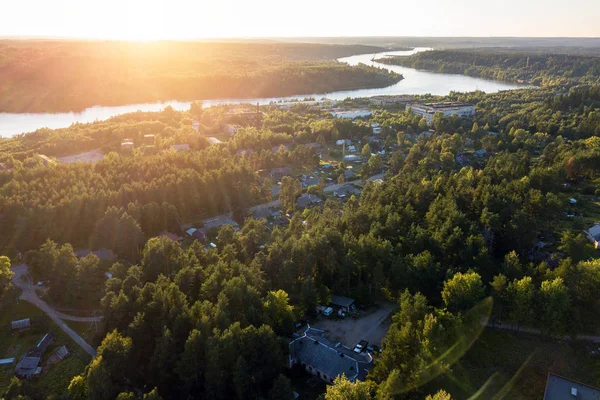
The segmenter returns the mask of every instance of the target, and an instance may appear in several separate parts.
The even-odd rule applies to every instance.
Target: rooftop
[[[543,400],[562,400],[566,399],[589,400],[596,400],[600,399],[600,388],[593,387],[549,372]]]
[[[342,296],[338,296],[332,295],[331,298],[331,304],[342,307],[350,307],[355,302],[354,299]]]
[[[357,378],[359,366],[357,361],[351,357],[346,355],[335,348],[330,346],[324,338],[318,337],[313,338],[305,333],[302,337],[296,339],[290,343],[290,357],[293,359],[313,367],[331,378],[344,374],[348,379],[353,380]]]

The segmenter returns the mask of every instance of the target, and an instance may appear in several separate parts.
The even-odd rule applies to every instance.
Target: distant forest
[[[513,49],[472,49],[470,50],[450,50],[423,52],[409,57],[393,57],[377,60],[383,64],[398,65],[443,73],[462,74],[481,78],[528,83],[540,86],[571,86],[577,84],[596,84],[600,79],[600,57],[578,55],[559,53],[547,53],[543,51],[531,52],[524,52]],[[577,52],[575,48],[571,51]]]
[[[336,58],[364,53],[375,53],[384,50],[378,47],[358,45],[347,46],[333,45],[269,43],[209,43],[159,42],[155,43],[32,41],[0,41],[0,112],[53,112],[78,111],[94,105],[116,105],[167,100],[191,100],[211,98],[246,98],[293,95],[372,87],[385,87],[401,79],[400,75],[376,68],[364,66],[353,67],[336,62]]]

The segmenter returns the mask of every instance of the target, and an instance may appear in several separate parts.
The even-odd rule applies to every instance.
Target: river
[[[246,102],[264,104],[281,100],[290,100],[296,98],[313,97],[319,99],[325,97],[331,99],[340,100],[350,97],[365,97],[377,95],[424,94],[445,95],[452,91],[465,92],[481,90],[489,93],[518,88],[526,86],[459,75],[435,73],[398,66],[387,65],[370,61],[374,58],[380,58],[390,55],[409,55],[428,50],[428,48],[416,48],[410,51],[392,51],[375,54],[366,54],[340,58],[339,61],[354,65],[361,63],[382,67],[402,74],[405,79],[395,84],[384,88],[364,89],[283,97],[250,99],[216,99],[202,100],[205,107],[221,104]],[[88,108],[81,112],[55,113],[0,113],[0,136],[7,137],[26,132],[31,132],[43,127],[52,128],[63,128],[77,122],[86,123],[107,119],[116,115],[138,111],[159,111],[168,106],[178,110],[187,110],[192,102],[171,100],[157,103],[134,104],[119,106],[96,106]]]

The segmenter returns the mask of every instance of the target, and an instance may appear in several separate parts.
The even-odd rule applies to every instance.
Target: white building
[[[475,105],[461,102],[439,102],[437,103],[415,104],[411,105],[412,112],[425,118],[430,126],[433,122],[433,116],[438,112],[448,116],[453,115],[457,115],[460,117],[469,117],[475,115]]]
[[[584,231],[587,237],[589,241],[593,243],[595,248],[597,249],[600,245],[600,223],[595,223],[588,231]]]
[[[373,114],[370,110],[362,109],[356,109],[358,110],[338,111],[331,112],[331,115],[336,118],[351,119],[369,117]]]

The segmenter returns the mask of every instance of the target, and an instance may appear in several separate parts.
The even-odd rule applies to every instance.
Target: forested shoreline
[[[350,66],[334,61],[340,57],[384,50],[373,46],[341,46],[327,45],[232,43],[159,42],[155,43],[85,42],[50,41],[46,42],[0,42],[0,112],[24,113],[29,112],[54,112],[77,111],[96,105],[108,106],[172,100],[188,101],[201,99],[275,97],[388,86],[402,79],[400,75],[385,70],[364,65]]]
[[[551,53],[536,52],[532,51],[526,52],[519,49],[513,49],[503,50],[491,48],[492,49],[442,50],[423,52],[407,57],[386,57],[376,61],[391,65],[398,65],[442,73],[449,73],[466,75],[481,78],[497,80],[532,84],[538,86],[570,87],[576,84],[597,84],[600,78],[600,57],[577,54]]]

